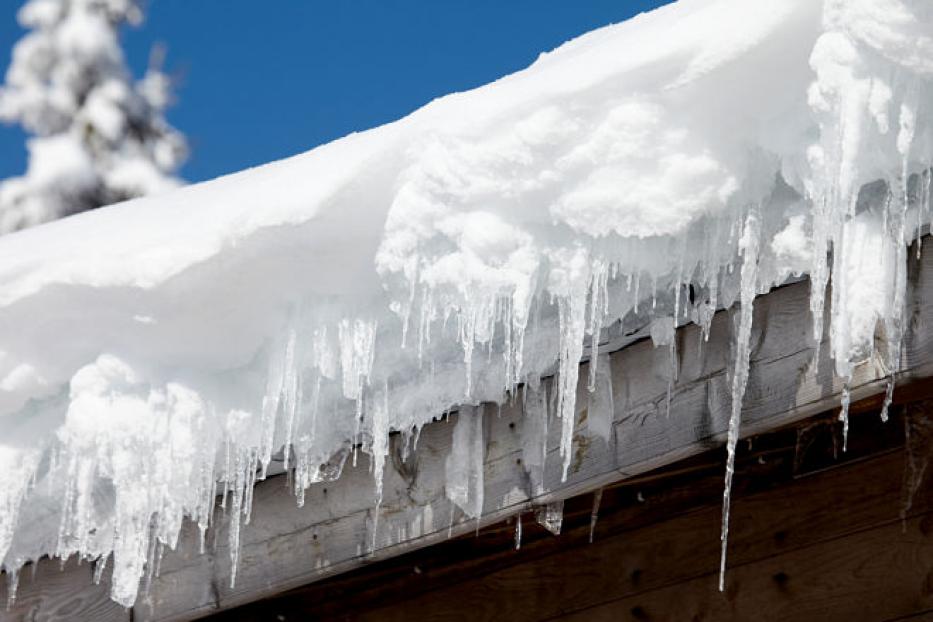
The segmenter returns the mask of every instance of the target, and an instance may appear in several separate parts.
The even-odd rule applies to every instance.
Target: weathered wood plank
[[[109,570],[105,572],[102,581],[98,584],[93,583],[93,567],[86,563],[79,565],[73,557],[61,566],[58,561],[44,560],[40,563],[27,566],[22,571],[15,607],[8,611],[4,610],[7,599],[7,585],[0,587],[0,620],[27,620],[31,622],[48,622],[68,620],[84,620],[131,621],[130,611],[110,600]]]
[[[543,556],[523,548],[513,565],[486,573],[456,566],[451,574],[439,577],[428,561],[418,560],[426,575],[389,585],[374,607],[364,593],[355,593],[351,603],[338,601],[318,603],[299,592],[281,602],[264,603],[261,611],[284,615],[286,619],[343,619],[393,621],[421,617],[440,620],[536,620],[558,618],[565,612],[585,609],[661,590],[676,592],[675,586],[714,576],[719,561],[720,477],[674,476],[659,483],[658,494],[671,494],[676,486],[688,486],[697,504],[688,512],[628,526],[638,508],[602,518],[603,529],[596,545],[587,545],[585,525],[559,539],[565,546],[544,546],[549,551]],[[769,487],[749,495],[737,494],[730,552],[730,568],[737,568],[897,523],[901,508],[901,484],[905,457],[902,451],[885,451],[871,458],[841,464],[796,480],[790,478],[794,454],[793,447],[774,458],[785,463],[761,468],[772,472],[758,476],[759,484]],[[926,485],[918,495],[909,516],[929,515],[933,508],[933,489]],[[755,477],[755,454],[747,457],[738,477],[747,482]],[[264,619],[253,606],[229,618],[243,621]],[[691,589],[708,589],[714,597],[717,591],[715,581]],[[883,590],[886,582],[881,580],[875,589]],[[369,590],[381,590],[372,580]],[[735,573],[730,569],[730,587]],[[719,596],[725,602],[733,595]]]
[[[933,564],[933,540],[930,536],[931,513],[907,521],[906,530],[897,522],[736,568],[732,574],[732,586],[723,599],[715,589],[717,578],[714,573],[685,583],[614,601],[558,618],[591,622],[606,620],[714,620],[810,621],[881,620],[910,614],[933,606],[928,574]]]
[[[716,450],[666,468],[604,488],[594,547],[588,544],[592,494],[572,498],[565,503],[564,530],[558,539],[549,535],[525,514],[523,546],[514,551],[514,524],[506,521],[472,534],[295,590],[284,595],[219,614],[218,621],[256,622],[282,615],[286,620],[381,619],[421,616],[427,611],[437,618],[538,620],[556,616],[571,603],[577,607],[602,603],[610,595],[636,594],[707,574],[718,566],[718,533],[722,478],[722,451]],[[876,411],[853,417],[849,452],[839,456],[834,450],[841,427],[830,416],[755,437],[752,448],[743,443],[738,454],[735,505],[740,511],[732,541],[730,563],[741,563],[793,549],[895,519],[900,508],[899,493],[903,456],[892,452],[903,445],[904,435],[899,416],[882,425]],[[914,510],[930,509],[933,489],[925,488],[914,504]]]
[[[904,616],[899,616],[895,618],[890,618],[883,622],[898,622],[910,620],[912,622],[928,621],[933,620],[933,609],[926,611]]]
[[[261,483],[256,487],[252,523],[244,528],[236,587],[229,587],[230,566],[225,519],[220,519],[209,539],[218,543],[210,555],[196,555],[194,526],[186,525],[179,552],[168,552],[149,593],[141,597],[133,611],[136,619],[163,620],[185,619],[246,602],[352,569],[369,561],[389,557],[476,529],[476,521],[468,521],[445,499],[444,464],[451,442],[452,425],[443,421],[424,428],[416,454],[403,464],[398,443],[393,443],[393,457],[386,469],[383,501],[376,521],[373,485],[365,459],[335,482],[311,486],[305,507],[298,509],[281,476]],[[551,421],[543,494],[534,495],[521,460],[522,401],[501,410],[487,409],[484,422],[486,440],[484,506],[481,524],[486,525],[535,505],[569,497],[701,452],[723,441],[730,408],[729,382],[733,322],[730,312],[717,313],[709,342],[703,344],[696,326],[678,329],[678,373],[668,418],[666,399],[671,362],[668,348],[656,349],[645,339],[611,354],[614,409],[610,443],[593,437],[581,412],[575,432],[573,466],[566,482],[561,481],[557,422]],[[778,289],[756,301],[751,370],[743,417],[744,432],[752,435],[823,411],[836,405],[842,388],[826,355],[817,358],[811,344],[807,283],[801,282]],[[933,376],[933,255],[928,244],[911,274],[910,329],[905,345],[903,381]],[[884,390],[883,364],[870,360],[857,368],[851,387],[855,400]],[[586,407],[585,368],[579,389],[581,407]],[[22,610],[15,609],[10,619],[22,619]]]

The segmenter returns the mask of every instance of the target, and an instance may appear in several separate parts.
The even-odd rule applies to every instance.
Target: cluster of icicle
[[[214,394],[175,383],[152,388],[135,368],[107,354],[77,373],[61,400],[69,421],[54,441],[8,466],[0,501],[0,547],[14,596],[18,570],[37,549],[96,561],[98,578],[112,553],[112,598],[127,607],[136,601],[141,580],[156,575],[163,550],[176,548],[184,519],[196,523],[203,538],[219,510],[229,516],[229,548],[235,582],[241,524],[249,524],[254,485],[274,466],[290,472],[299,506],[310,484],[335,479],[360,450],[369,454],[378,507],[391,430],[416,441],[421,427],[443,413],[461,407],[447,468],[447,496],[470,519],[483,514],[483,434],[474,405],[508,401],[527,385],[524,465],[543,471],[549,412],[560,420],[560,455],[565,479],[570,466],[580,360],[586,351],[590,361],[589,390],[597,394],[606,383],[605,358],[598,351],[601,332],[615,322],[630,330],[649,327],[656,344],[674,347],[673,330],[687,321],[700,325],[707,337],[715,310],[739,305],[728,434],[722,534],[724,570],[731,485],[749,362],[754,297],[794,275],[809,272],[815,344],[823,343],[824,298],[831,281],[828,346],[839,376],[848,382],[856,364],[880,353],[894,380],[903,340],[908,245],[930,223],[933,150],[933,66],[919,59],[894,60],[832,27],[832,12],[810,60],[817,75],[808,97],[821,134],[805,154],[812,174],[800,184],[783,181],[777,166],[757,176],[776,180],[765,192],[693,221],[676,235],[625,238],[618,235],[568,237],[528,257],[511,257],[523,270],[504,270],[481,282],[443,280],[431,275],[437,256],[413,254],[410,261],[392,264],[393,248],[384,248],[383,276],[392,286],[394,315],[339,317],[310,300],[294,306],[285,327],[239,379],[262,377],[264,397],[257,413],[225,408],[224,392],[236,391],[236,382],[222,383]],[[16,515],[44,504],[61,515],[55,542],[15,543]],[[556,391],[546,396],[539,379],[554,374]],[[887,352],[873,353],[879,326],[883,329]]]

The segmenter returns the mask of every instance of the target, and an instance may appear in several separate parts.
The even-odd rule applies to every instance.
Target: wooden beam
[[[732,580],[742,588],[722,599],[709,588],[716,579],[715,574],[695,579],[674,589],[661,589],[653,593],[610,602],[560,618],[590,622],[646,619],[685,620],[697,619],[720,620],[802,621],[899,620],[904,616],[933,609],[933,603],[927,583],[927,571],[933,564],[933,540],[929,536],[927,527],[933,514],[909,519],[904,525],[896,521],[794,553],[783,554],[734,569]]]
[[[9,610],[3,610],[7,597],[5,585],[0,603],[0,620],[35,621],[102,620],[117,622],[131,622],[131,613],[109,598],[110,584],[105,580],[94,584],[92,564],[78,564],[74,557],[63,564],[58,560],[43,559],[38,563],[29,564],[22,569],[19,579],[20,583],[15,606]]]
[[[479,532],[369,566],[211,617],[211,622],[259,622],[265,620],[406,620],[411,618],[527,621],[553,619],[572,613],[605,607],[622,619],[641,606],[650,619],[693,619],[691,615],[665,617],[647,606],[656,590],[675,595],[679,585],[693,591],[690,598],[728,601],[736,596],[753,598],[734,570],[754,566],[778,554],[805,560],[810,549],[834,540],[845,541],[861,532],[897,523],[903,507],[904,431],[901,408],[894,408],[890,423],[881,423],[877,410],[852,417],[849,450],[841,453],[841,426],[833,415],[810,419],[739,444],[727,594],[717,593],[722,484],[722,452],[718,449],[603,489],[593,545],[589,539],[593,494],[578,496],[565,502],[564,529],[559,538],[552,537],[525,515],[521,550],[514,550],[515,522],[504,521]],[[906,518],[921,516],[933,510],[933,488],[926,485],[919,488]],[[917,459],[928,457],[930,437],[915,425],[909,438],[927,442],[914,444]],[[823,584],[852,585],[844,571],[824,567]],[[897,604],[908,611],[919,594],[914,593]],[[859,601],[854,598],[847,608],[840,605],[838,615],[850,614]],[[890,587],[883,579],[870,588],[882,594]],[[929,429],[933,420],[925,413],[915,421]],[[786,593],[784,607],[792,606],[797,593]],[[798,582],[798,575],[788,571],[787,585]],[[765,580],[776,574],[764,569]]]
[[[310,487],[304,508],[298,508],[283,477],[270,478],[256,486],[251,523],[243,528],[236,585],[230,588],[229,523],[221,514],[207,536],[212,549],[202,556],[198,551],[196,527],[185,525],[177,551],[166,553],[159,575],[133,608],[134,620],[184,620],[245,603],[460,535],[537,505],[563,499],[681,460],[718,445],[724,438],[731,406],[730,383],[734,321],[730,310],[715,315],[709,341],[704,343],[696,326],[682,326],[677,333],[677,379],[671,395],[670,417],[666,405],[671,364],[669,348],[654,348],[649,340],[639,341],[610,354],[614,410],[609,443],[593,435],[587,413],[586,369],[582,369],[578,395],[581,407],[574,435],[573,461],[567,481],[561,481],[558,422],[551,421],[542,493],[535,491],[521,461],[522,400],[501,409],[486,409],[484,422],[485,446],[483,515],[479,521],[468,520],[446,499],[444,471],[454,425],[443,420],[423,428],[416,452],[403,461],[399,438],[393,440],[385,475],[383,500],[376,517],[373,483],[367,459],[346,468],[339,480]],[[809,284],[800,282],[774,290],[756,301],[749,382],[743,408],[743,434],[763,432],[835,407],[843,388],[822,345],[820,357],[810,342]],[[933,250],[926,244],[920,260],[911,263],[908,307],[909,329],[904,343],[902,383],[933,375]],[[854,401],[885,390],[885,368],[878,359],[858,365],[850,387]],[[17,605],[7,616],[12,620],[24,619],[28,611]],[[74,591],[80,591],[87,583],[86,576],[74,575]],[[42,591],[42,584],[21,585],[22,592]]]

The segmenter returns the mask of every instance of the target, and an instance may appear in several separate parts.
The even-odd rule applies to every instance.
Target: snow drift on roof
[[[822,318],[826,285],[833,278],[829,347],[843,379],[874,351],[879,326],[886,339],[882,356],[893,373],[899,364],[907,244],[929,221],[933,148],[933,9],[926,0],[790,0],[760,4],[739,0],[683,0],[571,41],[526,69],[482,88],[441,98],[398,122],[347,137],[296,157],[163,195],[133,201],[7,236],[0,241],[0,554],[9,572],[44,553],[114,558],[113,598],[131,606],[155,543],[174,547],[185,515],[206,529],[218,493],[236,513],[248,517],[252,485],[276,459],[292,470],[299,502],[309,484],[334,477],[357,444],[372,454],[378,489],[390,429],[409,434],[454,406],[507,399],[518,385],[557,371],[564,471],[569,467],[578,367],[585,345],[612,323],[631,329],[649,325],[659,344],[676,324],[691,320],[707,327],[714,310],[741,302],[729,453],[738,435],[754,295],[804,272],[813,280],[812,312]],[[449,497],[475,516],[477,492],[475,435],[464,427],[464,444],[448,459]]]

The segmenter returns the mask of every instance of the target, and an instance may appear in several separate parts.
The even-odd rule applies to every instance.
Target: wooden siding
[[[523,517],[524,543],[514,551],[514,522],[501,523],[476,535],[413,553],[212,617],[208,622],[311,621],[339,620],[392,622],[411,620],[528,621],[545,620],[720,621],[899,620],[908,617],[933,617],[933,492],[924,473],[911,471],[931,458],[933,427],[930,403],[894,410],[892,422],[881,424],[877,411],[853,416],[849,450],[841,453],[841,427],[833,415],[743,442],[739,455],[726,592],[717,591],[723,451],[719,450],[604,490],[593,544],[589,544],[591,494],[568,501],[564,534],[555,538],[536,525],[530,513]],[[905,451],[905,425],[911,425],[911,452]],[[908,508],[906,492],[915,486],[917,491]]]

